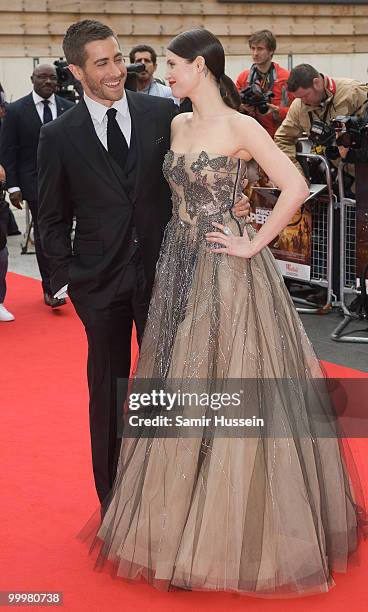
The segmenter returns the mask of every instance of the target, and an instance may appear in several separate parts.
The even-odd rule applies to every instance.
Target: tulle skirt
[[[198,382],[201,392],[211,394],[214,388],[242,385],[244,399],[235,412],[263,420],[264,427],[254,427],[251,433],[206,424],[191,429],[193,436],[178,428],[174,435],[166,427],[155,430],[125,428],[115,487],[93,544],[98,544],[97,567],[109,560],[116,575],[132,580],[144,578],[158,588],[245,592],[254,596],[286,597],[325,592],[334,584],[331,572],[346,572],[349,557],[356,551],[365,514],[359,482],[343,448],[322,371],[269,249],[248,260],[209,253],[200,231],[173,217],[166,230],[133,389],[137,389],[140,381],[160,380],[166,388],[189,388]],[[176,407],[176,414],[193,417],[193,408]],[[226,224],[236,232],[236,222],[229,218]],[[168,414],[163,407],[154,414]]]

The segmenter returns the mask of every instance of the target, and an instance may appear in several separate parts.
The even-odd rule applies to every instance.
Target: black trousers
[[[118,292],[107,308],[95,309],[92,304],[81,304],[71,298],[78,314],[84,324],[88,342],[88,356],[87,371],[90,401],[89,407],[92,460],[96,490],[101,503],[108,501],[108,497],[115,479],[121,444],[121,432],[119,433],[119,419],[122,407],[117,405],[117,379],[128,379],[131,365],[131,338],[133,321],[135,323],[139,344],[142,337],[148,311],[150,296],[145,284],[143,268],[138,254],[127,264]]]
[[[37,200],[28,200],[28,204],[32,215],[34,234],[34,239],[36,256],[39,269],[42,281],[42,285],[44,293],[51,294],[50,276],[49,265],[48,260],[43,250],[41,243],[38,225],[38,204]]]
[[[8,205],[4,200],[0,198],[0,304],[4,303],[6,292],[6,275],[8,267],[8,251],[6,245],[7,228],[8,224],[9,214],[9,209]]]

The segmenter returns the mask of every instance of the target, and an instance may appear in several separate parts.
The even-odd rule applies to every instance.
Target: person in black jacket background
[[[7,231],[9,211],[8,205],[5,201],[5,181],[6,175],[3,167],[0,164],[0,322],[5,322],[14,320],[14,316],[6,309],[3,303],[5,299],[6,291],[6,276],[8,265],[8,252],[6,244],[7,242],[6,235],[7,237]]]
[[[8,205],[8,219],[7,234],[8,236],[15,235],[20,235],[21,233],[18,227],[13,213]],[[0,137],[1,135],[1,125],[6,113],[6,99],[5,92],[0,82]]]
[[[48,262],[41,245],[38,226],[37,151],[40,130],[42,125],[51,121],[68,109],[74,106],[74,104],[56,95],[57,77],[55,67],[50,65],[40,65],[35,68],[31,78],[33,85],[33,91],[28,95],[6,106],[6,112],[2,122],[2,126],[0,138],[0,162],[4,167],[7,179],[6,183],[11,203],[17,208],[21,208],[23,198],[27,201],[32,214],[36,255],[41,276],[45,303],[51,307],[62,306],[66,300],[58,300],[52,296]]]

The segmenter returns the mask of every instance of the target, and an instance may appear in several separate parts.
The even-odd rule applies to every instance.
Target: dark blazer
[[[127,254],[133,225],[136,228],[147,282],[152,285],[164,229],[171,215],[171,198],[169,188],[161,172],[164,156],[170,146],[170,124],[177,111],[174,103],[170,100],[128,91],[127,96],[132,122],[132,133],[136,149],[135,164],[128,174],[122,171],[103,146],[97,136],[88,110],[83,100],[72,110],[42,128],[38,155],[39,197],[39,225],[42,243],[51,265],[51,282],[53,293],[68,283],[72,299],[99,307],[106,307],[115,295],[127,262]],[[73,216],[76,217],[75,240],[72,248],[70,232]]]
[[[2,122],[0,141],[0,162],[5,168],[7,179],[7,187],[19,187],[24,198],[29,201],[37,200],[37,150],[40,131],[42,124],[31,94],[30,94],[6,106],[6,114]],[[55,96],[58,116],[73,106],[73,103],[59,96]]]

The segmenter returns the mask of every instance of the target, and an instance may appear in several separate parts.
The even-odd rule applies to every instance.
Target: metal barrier
[[[297,311],[302,313],[317,314],[324,314],[330,311],[336,298],[333,292],[333,227],[334,207],[336,204],[336,197],[333,192],[331,171],[327,159],[321,155],[312,153],[297,153],[297,159],[300,161],[318,161],[322,168],[325,176],[327,193],[326,202],[320,201],[316,202],[312,210],[312,241],[311,276],[309,284],[322,287],[327,289],[326,303],[322,306],[315,306],[306,300],[301,298],[292,298],[296,304],[302,304],[302,307],[297,306]]]
[[[338,167],[339,202],[340,208],[340,306],[344,318],[331,334],[332,339],[339,342],[362,343],[368,343],[368,336],[356,336],[348,335],[343,333],[351,322],[359,320],[363,320],[363,317],[352,312],[346,302],[346,298],[347,294],[358,294],[357,281],[356,258],[356,201],[345,197],[343,174],[344,163],[341,161]]]

